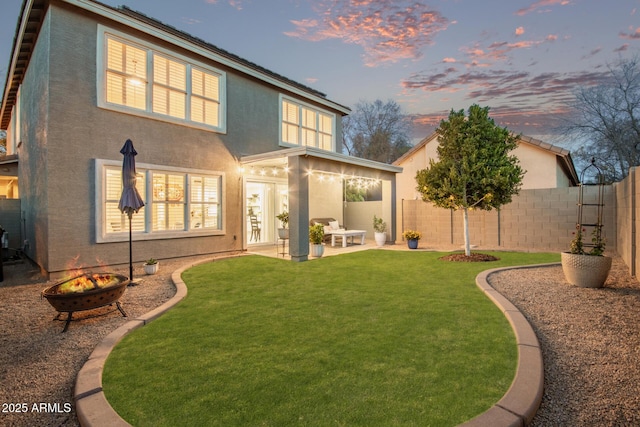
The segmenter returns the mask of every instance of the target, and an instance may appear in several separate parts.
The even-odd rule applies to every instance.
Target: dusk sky
[[[597,84],[608,72],[607,67],[622,58],[631,58],[640,53],[640,0],[443,0],[421,1],[389,0],[200,0],[163,1],[154,0],[102,0],[110,6],[125,5],[278,73],[326,93],[328,98],[352,108],[358,101],[395,100],[414,118],[416,139],[426,136],[451,109],[466,109],[473,103],[491,107],[490,114],[501,126],[555,143],[551,135],[577,86]],[[14,32],[22,0],[3,0],[0,16],[0,85],[5,82]]]

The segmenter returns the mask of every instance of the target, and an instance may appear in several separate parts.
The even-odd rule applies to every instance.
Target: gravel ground
[[[57,282],[45,282],[30,264],[4,265],[4,281],[0,283],[0,364],[0,426],[78,426],[73,399],[73,391],[77,374],[97,344],[108,334],[127,321],[114,305],[75,314],[67,332],[62,333],[67,314],[61,315],[61,321],[54,321],[57,312],[41,295],[41,291]],[[174,261],[161,261],[158,274],[147,277],[141,264],[134,267],[134,278],[142,278],[142,283],[136,286],[129,286],[119,301],[130,319],[145,313],[167,301],[176,293],[170,276],[173,271],[198,258],[191,258]],[[128,267],[110,269],[111,272],[129,275]]]
[[[640,425],[640,372],[637,368],[640,339],[638,328],[640,309],[640,284],[628,274],[621,260],[617,257],[605,289],[584,289],[565,284],[560,267],[546,267],[504,272],[490,276],[490,283],[520,308],[532,324],[542,345],[545,368],[545,389],[542,405],[533,422],[533,426],[607,426]],[[97,344],[109,333],[127,321],[114,306],[74,314],[74,320],[66,333],[61,333],[65,322],[53,320],[57,313],[41,295],[41,291],[55,283],[43,281],[29,264],[4,265],[4,281],[0,284],[0,326],[0,403],[2,407],[0,426],[78,426],[72,394],[77,373]],[[167,301],[176,292],[169,275],[188,262],[199,260],[162,261],[159,274],[145,277],[141,264],[134,269],[134,276],[144,279],[140,285],[128,287],[120,301],[130,317],[141,315]],[[128,268],[110,270],[128,276]]]
[[[520,309],[532,325],[542,348],[545,374],[543,400],[531,426],[640,426],[640,371],[637,366],[640,359],[640,285],[636,279],[630,277],[621,259],[616,257],[609,277],[603,288],[597,289],[582,288],[570,285],[565,280],[560,266],[509,271],[489,276],[489,283]]]

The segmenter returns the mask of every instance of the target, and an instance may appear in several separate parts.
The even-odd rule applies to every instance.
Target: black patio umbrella
[[[129,217],[129,276],[131,281],[133,281],[132,248],[132,228],[131,223],[133,214],[138,212],[140,208],[144,207],[144,202],[137,190],[136,185],[136,176],[135,157],[137,153],[131,140],[128,138],[120,152],[123,156],[122,178],[123,182],[123,189],[118,208]]]

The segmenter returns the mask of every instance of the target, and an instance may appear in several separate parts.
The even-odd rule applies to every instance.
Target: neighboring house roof
[[[523,135],[519,135],[518,140],[518,144],[525,144],[537,147],[555,154],[564,172],[570,180],[572,185],[576,185],[580,182],[569,150],[556,146],[534,138]],[[392,163],[395,165],[399,165],[403,163],[405,159],[409,158],[426,145],[437,138],[437,133],[434,132],[422,140],[402,156]]]
[[[327,99],[325,94],[260,66],[205,41],[124,6],[116,8],[103,4],[95,0],[59,0],[139,30],[174,44],[178,44],[187,49],[230,67],[240,72],[257,78],[268,84],[291,92],[346,114],[350,112],[349,108]],[[3,93],[0,111],[0,129],[6,129],[10,120],[11,112],[16,101],[17,92],[25,73],[49,2],[45,0],[24,0],[14,36],[12,51]]]

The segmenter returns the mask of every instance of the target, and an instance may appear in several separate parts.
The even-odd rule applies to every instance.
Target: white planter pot
[[[279,239],[283,240],[285,239],[289,239],[289,229],[287,228],[279,228],[278,231],[278,235]]]
[[[377,246],[384,246],[384,245],[386,241],[386,232],[375,232],[374,235],[375,241]]]
[[[561,252],[561,258],[563,271],[566,279],[569,283],[577,286],[591,288],[598,288],[603,286],[608,276],[612,262],[612,257],[573,254],[566,252]]]
[[[322,244],[310,244],[310,255],[313,257],[322,257],[322,256],[324,252],[324,245]]]
[[[144,264],[145,273],[149,275],[152,275],[157,273],[159,266],[159,261],[158,263],[152,264]]]

